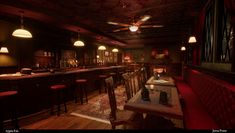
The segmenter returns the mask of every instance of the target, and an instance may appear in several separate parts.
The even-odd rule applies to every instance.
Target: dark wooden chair
[[[128,73],[124,73],[122,76],[124,80],[125,87],[127,98],[128,101],[133,95],[132,88],[131,87],[131,83],[130,74]]]
[[[145,67],[142,67],[141,70],[141,77],[144,83],[146,83],[148,78],[147,73],[147,71]]]
[[[139,90],[140,89],[138,77],[139,77],[139,71],[134,71],[136,72],[132,72],[130,75],[131,80],[130,78],[131,82],[131,87],[133,95],[135,95]]]
[[[107,85],[107,90],[109,98],[110,107],[111,109],[110,118],[110,122],[112,126],[112,129],[115,129],[117,125],[124,125],[124,128],[127,125],[132,126],[130,127],[136,128],[140,127],[140,123],[142,122],[142,118],[138,118],[136,117],[136,113],[132,111],[124,110],[119,110],[117,107],[116,99],[114,89],[113,77],[109,77],[105,79],[106,87]]]

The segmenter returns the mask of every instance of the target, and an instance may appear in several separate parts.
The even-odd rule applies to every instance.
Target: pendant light
[[[12,34],[12,36],[23,38],[32,38],[32,35],[28,30],[24,29],[23,20],[23,11],[21,14],[21,25],[20,29],[16,29]]]
[[[113,51],[112,52],[116,53],[120,51],[116,48],[115,48],[111,50]]]
[[[80,40],[79,39],[80,37],[79,32],[78,30],[78,40],[74,42],[74,46],[78,47],[82,47],[85,46],[84,42]]]
[[[8,47],[1,47],[0,52],[1,53],[9,53],[9,52],[7,48]]]
[[[106,47],[102,45],[98,47],[98,50],[106,50]]]

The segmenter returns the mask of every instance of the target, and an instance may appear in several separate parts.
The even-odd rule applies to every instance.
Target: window
[[[213,46],[214,48],[213,41],[214,36],[213,33],[214,22],[213,24],[214,16],[214,3],[212,3],[209,7],[206,13],[205,23],[205,27],[204,32],[205,38],[203,47],[202,52],[202,61],[207,62],[212,62],[213,60]]]
[[[221,11],[219,15],[219,21],[222,21],[220,22],[219,23],[219,28],[218,32],[219,38],[219,42],[217,48],[217,52],[218,52],[217,56],[217,60],[218,62],[229,63],[232,61],[232,57],[233,41],[233,27],[231,19],[231,15],[226,9],[223,4],[223,2],[220,2],[222,3],[218,5],[221,5]]]

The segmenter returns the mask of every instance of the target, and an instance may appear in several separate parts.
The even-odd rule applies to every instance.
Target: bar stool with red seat
[[[107,92],[105,80],[109,75],[105,74],[102,74],[98,76],[99,78],[100,85],[99,90],[99,94],[101,94],[101,91],[103,87],[105,90],[105,92]]]
[[[57,116],[61,115],[60,114],[60,108],[61,100],[61,96],[63,96],[64,107],[65,109],[64,108],[65,113],[67,113],[66,98],[65,92],[66,90],[66,85],[62,84],[54,84],[56,85],[52,85],[50,86],[51,94],[57,97]],[[51,102],[51,114],[53,114],[53,104],[54,106],[53,100],[51,100],[52,104]],[[53,96],[52,97],[53,99]]]
[[[5,92],[0,92],[0,104],[1,108],[0,113],[0,131],[3,131],[4,127],[3,125],[4,117],[4,111],[8,111],[11,112],[11,118],[12,126],[13,124],[14,128],[18,129],[19,128],[17,110],[17,96],[18,92],[16,91],[3,91]]]
[[[78,79],[75,81],[77,86],[75,88],[75,95],[74,93],[75,97],[75,103],[77,103],[77,96],[79,92],[80,96],[79,95],[80,99],[82,105],[83,103],[83,97],[85,93],[85,97],[87,104],[88,102],[87,93],[86,89],[87,83],[87,79]]]

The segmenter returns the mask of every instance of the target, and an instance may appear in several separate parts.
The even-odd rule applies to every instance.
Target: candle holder
[[[165,69],[161,68],[155,68],[154,71],[154,78],[158,80],[160,79],[160,75],[163,71]]]

